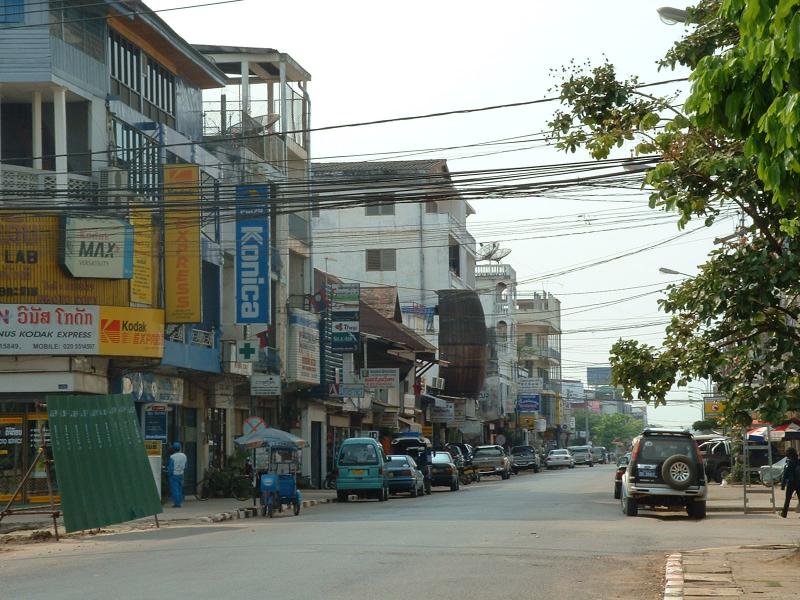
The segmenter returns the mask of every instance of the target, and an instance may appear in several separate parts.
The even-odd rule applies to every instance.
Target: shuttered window
[[[396,271],[396,249],[370,249],[366,251],[366,271]]]

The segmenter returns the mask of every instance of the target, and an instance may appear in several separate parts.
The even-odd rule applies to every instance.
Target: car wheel
[[[452,481],[450,487],[450,491],[457,491],[459,488],[458,482],[456,481]]]
[[[622,499],[623,513],[628,516],[633,517],[638,515],[638,502],[634,499],[626,496],[626,497]]]
[[[706,518],[706,501],[690,500],[687,504],[687,513],[690,518],[701,519]]]
[[[412,488],[410,492],[410,496],[415,499],[418,495],[418,489],[416,485],[416,483]]]
[[[688,488],[695,479],[696,481],[697,471],[696,467],[690,458],[686,455],[676,454],[666,459],[662,465],[661,474],[664,481],[668,486],[677,491],[682,491]]]
[[[620,499],[621,497],[621,484],[617,482],[615,482],[614,489],[614,498],[616,499]]]
[[[591,461],[589,464],[589,467],[593,467],[594,465],[593,461],[592,463]]]
[[[337,491],[337,501],[343,503],[348,501],[348,496],[346,492],[342,491]]]
[[[570,464],[568,468],[570,469],[574,469],[575,467],[575,465],[574,464]]]
[[[518,475],[519,473],[519,469],[513,469],[513,473],[514,475]]]
[[[379,492],[378,497],[379,502],[384,502],[389,499],[388,498],[389,494],[388,493],[388,489],[384,487]]]

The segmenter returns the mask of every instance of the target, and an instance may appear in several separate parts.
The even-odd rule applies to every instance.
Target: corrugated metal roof
[[[413,160],[373,162],[365,161],[312,163],[312,173],[320,175],[345,174],[361,174],[411,171],[428,173],[433,169],[447,164],[445,159],[430,159],[426,160]]]

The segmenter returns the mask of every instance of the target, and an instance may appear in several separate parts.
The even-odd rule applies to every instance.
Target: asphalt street
[[[428,497],[320,505],[293,517],[288,514],[271,519],[242,520],[210,525],[166,528],[22,547],[0,554],[0,594],[3,598],[94,599],[160,598],[289,599],[517,599],[658,598],[666,553],[670,551],[754,543],[786,543],[798,540],[800,518],[780,519],[773,516],[711,513],[705,521],[695,521],[678,512],[642,512],[638,518],[624,517],[612,495],[612,465],[521,475],[508,481],[491,478],[452,493],[441,487]]]

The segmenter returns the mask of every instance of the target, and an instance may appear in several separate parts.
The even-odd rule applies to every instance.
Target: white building
[[[312,166],[315,207],[312,212],[313,267],[323,271],[330,270],[345,281],[359,282],[364,286],[397,286],[405,324],[437,346],[437,319],[433,309],[438,303],[436,289],[475,289],[475,240],[467,230],[467,218],[475,212],[471,205],[461,197],[452,182],[445,160],[334,163],[316,163]],[[337,209],[341,204],[356,205]]]
[[[486,380],[480,400],[480,416],[485,423],[494,422],[498,428],[502,419],[514,419],[517,393],[517,379],[516,308],[516,272],[509,264],[490,263],[478,265],[476,269],[476,284],[484,311],[489,343],[489,360]]]

